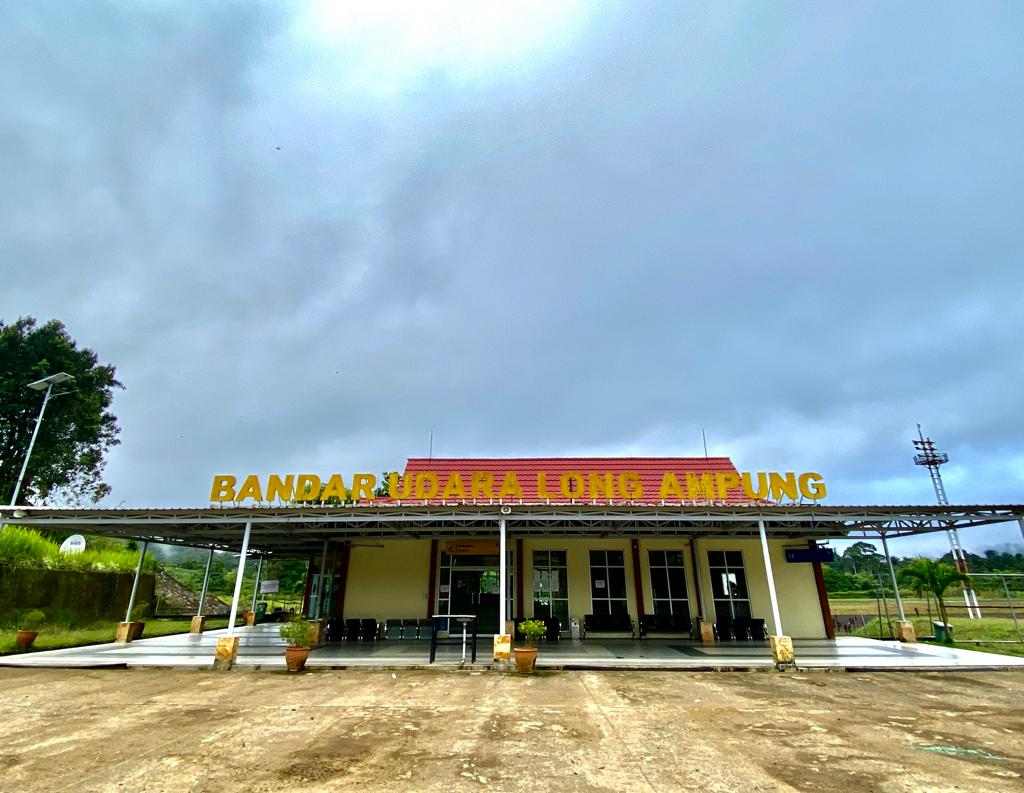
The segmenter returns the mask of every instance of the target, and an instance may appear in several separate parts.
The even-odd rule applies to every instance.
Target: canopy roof
[[[255,552],[304,557],[319,552],[325,539],[339,543],[364,538],[494,537],[498,532],[498,521],[504,519],[510,537],[560,536],[633,537],[757,537],[761,520],[769,536],[790,539],[889,538],[1024,519],[1024,505],[952,506],[690,505],[498,505],[405,505],[303,506],[244,508],[151,509],[60,509],[25,507],[0,507],[0,520],[20,525],[206,548],[238,549],[246,522],[252,522],[251,546]]]

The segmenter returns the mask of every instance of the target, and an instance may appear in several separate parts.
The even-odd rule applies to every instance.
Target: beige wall
[[[353,546],[346,592],[345,617],[373,617],[377,619],[423,617],[427,612],[429,540],[380,540],[384,548]],[[522,613],[532,617],[532,551],[547,549],[567,551],[570,615],[576,619],[591,611],[589,550],[620,549],[624,555],[628,606],[632,618],[637,619],[630,538],[524,538],[523,570],[524,598]],[[786,563],[784,547],[802,545],[794,541],[772,540],[769,544],[784,632],[796,638],[823,638],[825,634],[812,565]],[[759,539],[701,539],[696,543],[704,615],[713,615],[710,576],[707,561],[707,550],[740,550],[743,556],[753,616],[765,618],[770,631],[775,632]],[[684,551],[690,615],[695,619],[698,612],[688,539],[679,538],[640,539],[641,578],[645,613],[654,612],[647,550],[672,549]],[[514,550],[516,544],[513,538],[508,545]]]
[[[428,573],[430,540],[366,540],[367,546],[356,545],[352,546],[345,597],[344,618],[374,618],[380,621],[391,618],[424,618],[427,614]],[[379,543],[383,548],[367,547]]]
[[[570,614],[574,619],[591,612],[589,553],[591,549],[617,549],[623,552],[626,566],[627,604],[633,620],[637,619],[630,539],[566,538],[524,539],[524,608],[526,616],[532,616],[532,550],[549,549],[567,550]],[[812,565],[786,563],[784,547],[801,543],[771,539],[769,549],[780,607],[781,618],[786,634],[798,638],[825,638],[825,632]],[[770,631],[774,631],[766,573],[759,540],[755,539],[698,540],[697,555],[704,615],[713,618],[714,613],[707,550],[740,550],[743,556],[753,616],[765,618]],[[685,558],[687,587],[691,616],[696,619],[698,612],[688,539],[680,538],[641,539],[639,545],[645,613],[653,613],[653,600],[647,550],[682,550]]]
[[[806,547],[805,543],[781,540],[769,540],[769,551],[779,602],[780,616],[784,633],[795,638],[822,638],[826,636],[812,565],[804,563],[786,563],[784,549],[788,546]],[[707,550],[740,550],[743,556],[753,617],[765,618],[770,634],[775,632],[766,572],[759,539],[715,539],[698,539],[697,552],[700,565],[702,594],[704,599],[704,614],[714,617],[710,572],[707,561]]]

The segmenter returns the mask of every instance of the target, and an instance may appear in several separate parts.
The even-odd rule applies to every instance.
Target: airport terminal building
[[[284,476],[215,476],[208,507],[189,509],[66,510],[28,507],[0,509],[6,518],[23,524],[237,552],[249,556],[308,559],[309,569],[302,608],[309,617],[323,620],[325,639],[339,639],[348,623],[409,624],[442,615],[473,615],[481,634],[508,634],[521,618],[543,619],[557,637],[684,638],[705,643],[765,639],[806,639],[832,639],[834,633],[820,564],[831,554],[822,544],[835,539],[883,539],[1024,519],[1023,506],[832,506],[819,503],[827,494],[819,474],[740,473],[727,457],[703,458],[583,458],[409,459],[403,473],[387,477],[296,474]]]
[[[389,537],[328,543],[327,551],[312,558],[304,608],[309,616],[330,619],[374,618],[381,622],[451,614],[475,614],[481,633],[499,633],[500,620],[555,619],[562,637],[590,632],[630,635],[691,635],[701,621],[712,623],[721,639],[739,632],[776,630],[757,525],[725,519],[713,528],[680,521],[681,498],[674,505],[661,497],[666,474],[684,490],[688,479],[716,489],[717,477],[739,478],[729,458],[607,459],[410,459],[401,480],[403,490],[379,509],[415,509],[423,520],[453,507],[461,511],[457,534],[439,526],[426,531],[397,530]],[[774,531],[767,541],[780,606],[786,613],[786,631],[797,637],[824,638],[832,629],[815,537]],[[750,504],[737,485],[701,505],[731,512]],[[513,475],[520,492],[499,489]],[[474,476],[482,484],[475,496],[469,491]]]

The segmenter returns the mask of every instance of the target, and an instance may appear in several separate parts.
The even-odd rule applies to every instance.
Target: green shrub
[[[518,624],[518,629],[523,636],[528,647],[533,647],[537,645],[538,640],[546,634],[547,630],[545,623],[540,620],[524,620]]]
[[[46,539],[33,530],[13,525],[7,525],[0,534],[0,565],[9,566],[39,566],[45,559],[54,557],[58,555],[59,548],[57,544]]]
[[[77,628],[94,621],[93,617],[84,617],[77,612],[66,608],[49,608],[46,613],[47,615],[47,624],[54,628],[58,627],[62,630],[68,630]]]
[[[46,614],[40,610],[31,610],[22,615],[19,621],[19,626],[21,630],[28,631],[38,631],[41,626],[46,622]]]
[[[302,617],[297,617],[290,622],[283,624],[280,629],[280,635],[290,647],[309,647],[312,641],[314,625]]]
[[[95,548],[87,547],[85,551],[75,554],[61,554],[57,543],[47,539],[34,530],[19,526],[7,525],[0,534],[0,566],[23,567],[39,567],[52,570],[70,570],[100,572],[134,572],[138,562],[138,552],[130,549],[121,544],[100,543]],[[152,557],[147,553],[143,565],[143,572],[153,572],[156,566]]]

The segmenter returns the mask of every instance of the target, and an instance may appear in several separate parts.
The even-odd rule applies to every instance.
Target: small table
[[[476,615],[458,614],[433,614],[433,626],[431,639],[430,662],[434,662],[436,654],[438,621],[442,619],[454,620],[462,624],[462,635],[461,640],[462,652],[461,663],[464,664],[466,660],[467,638],[468,625],[473,624],[472,638],[473,640],[471,650],[473,663],[476,663],[477,645]]]

